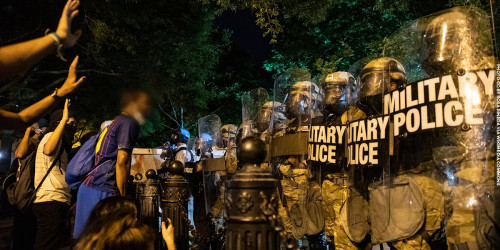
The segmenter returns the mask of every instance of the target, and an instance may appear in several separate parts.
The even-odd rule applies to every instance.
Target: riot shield
[[[344,230],[339,216],[341,208],[347,200],[348,191],[347,178],[347,160],[345,155],[346,124],[342,124],[341,117],[348,110],[347,97],[347,87],[351,85],[355,79],[349,72],[336,72],[322,77],[320,83],[324,96],[321,108],[323,116],[314,119],[309,133],[308,146],[308,159],[312,169],[319,173],[323,203],[322,202],[325,221],[325,234],[331,246],[336,249],[358,249],[350,240]]]
[[[261,120],[257,127],[257,118],[262,118],[259,113],[263,107],[269,100],[269,95],[267,91],[263,88],[258,88],[245,92],[241,98],[242,104],[242,124],[246,131],[242,135],[240,139],[242,139],[246,136],[253,135],[259,137],[267,129],[268,125],[266,126],[262,124]]]
[[[371,241],[376,244],[388,242],[379,238],[386,235],[395,228],[391,223],[393,207],[403,201],[393,199],[406,199],[404,195],[395,191],[407,190],[402,186],[394,185],[391,181],[391,158],[393,151],[393,136],[390,129],[392,125],[391,117],[384,115],[384,96],[392,90],[405,84],[405,72],[400,63],[392,58],[371,58],[363,59],[352,65],[349,71],[357,80],[351,82],[347,88],[349,108],[342,116],[342,122],[347,125],[347,157],[349,194],[346,202],[341,210],[341,215],[346,233],[352,241],[359,243],[365,242],[368,232],[371,232]],[[398,215],[398,210],[394,208],[394,216]]]
[[[495,64],[490,17],[484,11],[471,7],[457,7],[420,18],[403,27],[387,39],[384,50],[385,55],[398,59],[408,69],[409,84],[387,95],[388,103],[385,107],[385,113],[392,116],[394,121],[394,133],[398,141],[396,160],[399,166],[398,172],[404,174],[411,173],[422,192],[422,198],[426,203],[424,228],[427,235],[432,235],[441,230],[441,224],[445,221],[446,244],[434,238],[427,242],[432,247],[448,246],[449,248],[490,249],[498,248],[499,237],[498,226],[493,220],[494,169],[494,111],[494,94]],[[404,243],[397,244],[404,248]]]
[[[280,129],[274,132],[271,147],[271,154],[273,166],[280,180],[279,190],[280,196],[279,217],[289,238],[296,242],[306,235],[310,245],[315,246],[323,243],[321,234],[324,224],[323,211],[321,205],[321,189],[317,179],[318,171],[311,168],[307,158],[307,143],[309,135],[310,126],[313,120],[320,115],[320,106],[322,99],[321,89],[312,80],[307,71],[300,69],[294,69],[285,74],[280,76],[275,80],[274,99],[274,104],[282,103],[283,109],[276,107],[272,112],[279,112],[285,109],[285,114],[288,120],[286,128],[279,128],[273,125],[272,129]]]
[[[217,239],[216,230],[222,227],[222,215],[223,209],[219,209],[214,206],[223,191],[221,188],[222,182],[220,172],[225,172],[224,150],[218,147],[219,143],[217,141],[221,139],[221,120],[217,115],[212,114],[198,119],[198,132],[200,143],[201,160],[204,203],[205,212],[202,224],[206,231],[203,235],[207,236],[205,244],[215,247]],[[196,209],[197,204],[194,204]]]

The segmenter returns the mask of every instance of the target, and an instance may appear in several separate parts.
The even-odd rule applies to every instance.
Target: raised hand
[[[59,90],[57,95],[61,97],[63,97],[73,92],[86,78],[87,77],[83,76],[79,79],[77,81],[77,76],[76,69],[78,62],[79,58],[80,57],[76,56],[70,67],[68,72],[68,76],[66,80],[62,86]]]
[[[166,243],[167,247],[168,250],[174,250],[176,249],[174,241],[175,241],[174,236],[174,228],[170,219],[168,218],[167,217],[167,221],[162,221],[162,228],[161,233],[162,231],[162,237]],[[168,227],[167,225],[168,222]]]
[[[70,100],[71,99],[66,99],[63,111],[63,115],[61,121],[61,122],[66,123],[69,118],[69,106],[71,105]]]
[[[56,32],[56,34],[60,37],[62,45],[67,48],[72,47],[77,42],[81,35],[83,31],[78,30],[71,34],[71,23],[73,18],[77,16],[79,12],[78,8],[80,4],[80,0],[68,0],[63,10]]]

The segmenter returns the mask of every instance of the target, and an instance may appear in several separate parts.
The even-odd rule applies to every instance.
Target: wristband
[[[58,47],[61,43],[61,38],[56,34],[58,33],[53,32],[49,34],[54,40],[57,44]]]
[[[58,94],[58,90],[60,89],[56,88],[55,88],[54,92],[50,95],[52,97],[57,101],[61,100],[62,99],[64,98],[57,95]]]
[[[67,61],[63,56],[61,50],[63,46],[61,42],[61,39],[59,35],[58,36],[56,32],[52,32],[48,35],[56,42],[57,50],[56,48],[57,53],[57,57],[58,57],[63,61]]]

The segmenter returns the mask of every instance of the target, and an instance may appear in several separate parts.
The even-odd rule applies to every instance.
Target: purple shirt
[[[94,167],[87,176],[83,184],[89,187],[94,188],[106,192],[119,194],[116,182],[116,169],[117,155],[119,150],[132,150],[136,143],[139,132],[139,125],[137,121],[131,117],[125,114],[121,114],[114,119],[111,123],[102,130],[96,146],[95,161]]]

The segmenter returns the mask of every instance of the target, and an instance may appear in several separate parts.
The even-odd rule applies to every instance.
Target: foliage
[[[347,71],[357,61],[367,57],[382,56],[384,40],[408,21],[451,7],[459,5],[473,5],[489,11],[488,0],[476,0],[472,1],[458,0],[415,1],[405,0],[390,1],[386,0],[375,1],[371,0],[336,0],[328,9],[325,20],[312,25],[303,23],[294,18],[284,19],[283,25],[284,29],[279,41],[272,53],[271,57],[263,64],[267,71],[277,74],[283,73],[287,69],[295,67],[304,67],[309,69],[313,75],[330,73],[336,71]]]
[[[332,2],[331,0],[310,0],[306,1],[300,0],[237,0],[233,1],[229,0],[199,0],[205,4],[213,4],[219,8],[216,13],[219,14],[228,10],[235,11],[249,9],[253,11],[256,19],[255,21],[258,26],[264,30],[263,36],[271,35],[270,43],[277,43],[278,35],[283,32],[284,28],[280,19],[285,19],[294,18],[303,23],[308,24],[315,24],[326,19],[327,10]]]
[[[114,0],[84,0],[75,27],[83,29],[83,36],[75,47],[64,52],[68,59],[80,54],[79,73],[87,75],[87,83],[72,97],[73,109],[78,113],[81,131],[96,131],[102,121],[111,119],[119,113],[118,100],[121,91],[127,88],[138,87],[150,90],[153,99],[158,106],[149,122],[142,127],[139,146],[146,147],[159,146],[169,137],[170,131],[180,126],[188,128],[192,135],[196,135],[196,123],[199,118],[210,113],[217,113],[224,123],[240,124],[241,120],[241,97],[244,92],[262,86],[272,94],[273,80],[271,76],[287,72],[307,72],[313,76],[340,70],[347,70],[357,61],[368,56],[380,56],[385,39],[407,21],[454,6],[463,5],[474,5],[489,11],[489,0],[441,0],[427,1],[405,0],[190,0],[179,1]],[[30,1],[5,0],[0,6],[0,46],[42,36],[48,26],[53,30],[66,0]],[[0,86],[0,101],[2,108],[18,111],[47,95],[64,81],[69,63],[50,56],[28,72],[3,82]],[[214,23],[215,18],[224,11],[236,11],[252,10],[256,24],[274,44],[272,54],[262,66],[252,61],[247,52],[232,42],[231,31],[217,29]],[[498,3],[493,10],[496,16],[500,16]]]

